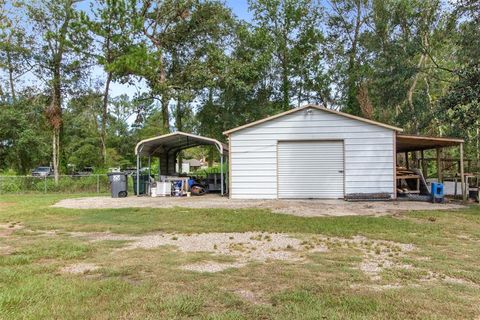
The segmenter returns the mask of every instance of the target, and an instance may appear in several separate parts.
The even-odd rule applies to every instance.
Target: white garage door
[[[336,199],[344,197],[344,153],[342,141],[294,141],[290,142],[278,142],[278,198],[325,198]]]

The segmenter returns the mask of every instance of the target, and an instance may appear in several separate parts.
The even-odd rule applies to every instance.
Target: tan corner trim
[[[396,147],[396,137],[398,133],[396,132],[394,132],[393,137],[393,199],[396,200],[397,198],[397,194],[396,187],[397,183],[396,176],[397,156]]]
[[[279,140],[276,140],[276,199],[280,199],[279,194],[279,165],[278,167],[279,159]]]
[[[229,177],[228,182],[229,186],[228,191],[228,196],[230,200],[232,197],[232,169],[231,144],[231,140],[229,136],[228,138],[228,161]]]
[[[319,105],[305,105],[305,106],[289,110],[263,119],[240,126],[223,132],[224,135],[229,135],[234,132],[250,127],[272,120],[289,114],[303,110],[308,108],[312,108],[330,113],[349,118],[354,119],[366,123],[386,128],[392,130],[397,131],[402,133],[403,129],[393,126],[379,122],[371,120],[356,116],[346,113],[330,109],[324,107]]]

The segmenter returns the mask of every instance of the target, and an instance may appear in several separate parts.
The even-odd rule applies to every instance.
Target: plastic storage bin
[[[444,201],[444,187],[442,183],[432,182],[431,187],[431,189],[432,199],[434,203],[443,203]]]

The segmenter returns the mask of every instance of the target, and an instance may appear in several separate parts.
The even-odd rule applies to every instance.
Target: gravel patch
[[[326,252],[328,249],[321,244],[316,245],[306,250],[303,246],[304,241],[290,236],[286,234],[253,232],[237,233],[218,233],[184,234],[158,233],[139,236],[134,236],[105,233],[85,233],[78,232],[70,234],[73,236],[86,238],[92,241],[119,240],[125,241],[131,241],[125,247],[116,250],[150,249],[165,246],[171,246],[182,252],[207,252],[215,255],[235,257],[235,263],[202,262],[202,263],[184,266],[183,268],[189,270],[203,272],[216,272],[231,268],[236,268],[241,267],[250,262],[263,262],[271,260],[297,261],[302,260],[304,252]]]
[[[235,268],[240,268],[246,265],[246,263],[236,262],[238,263],[222,263],[210,261],[206,261],[206,262],[185,265],[181,267],[181,269],[190,271],[201,272],[211,273],[220,272],[228,269]]]
[[[377,240],[372,240],[362,236],[356,236],[352,238],[326,237],[316,239],[332,250],[338,246],[357,249],[361,251],[363,255],[363,259],[358,268],[375,281],[381,280],[381,273],[384,269],[395,268],[411,269],[412,266],[403,264],[400,262],[403,257],[405,257],[406,253],[415,250],[415,246],[411,244],[404,244],[391,241]]]
[[[429,270],[427,275],[421,279],[421,283],[422,282],[441,281],[450,284],[462,285],[472,287],[478,289],[480,288],[480,285],[470,280],[459,278],[449,276],[439,273],[430,271]]]
[[[234,257],[236,262],[228,263],[223,263],[211,261],[202,262],[183,266],[181,269],[200,272],[217,272],[232,268],[239,268],[251,262],[262,262],[277,260],[296,262],[305,260],[306,254],[334,250],[339,247],[353,248],[362,251],[363,259],[358,268],[366,274],[373,280],[380,280],[382,271],[387,268],[410,268],[411,266],[399,263],[405,254],[415,249],[414,245],[378,240],[371,240],[362,236],[356,236],[352,238],[347,238],[316,236],[309,236],[299,239],[286,234],[254,232],[236,233],[218,233],[184,234],[158,233],[136,236],[107,233],[85,233],[77,232],[70,235],[85,238],[91,241],[120,240],[130,242],[118,250],[150,249],[165,246],[171,246],[182,252],[206,252],[214,255]]]
[[[245,290],[239,289],[241,290],[235,290],[234,293],[243,299],[250,303],[255,304],[264,304],[265,302],[263,300],[261,295],[257,293],[250,290]]]
[[[448,210],[464,208],[464,206],[452,203],[442,204],[435,204],[431,203],[410,201],[407,202],[397,201],[359,202],[349,202],[341,200],[250,200],[247,201],[231,199],[214,195],[208,195],[199,197],[163,197],[159,198],[145,197],[129,197],[125,198],[95,197],[68,199],[61,200],[52,207],[83,209],[122,208],[171,208],[175,207],[196,208],[211,208],[242,209],[246,208],[267,209],[277,213],[288,214],[305,217],[340,216],[380,216],[415,210]]]
[[[405,287],[406,286],[398,283],[393,283],[395,284],[383,284],[385,285],[374,284],[368,285],[370,284],[363,284],[359,285],[357,284],[349,286],[353,289],[358,289],[362,290],[366,288],[370,289],[374,291],[380,291],[391,290],[400,289]],[[416,286],[418,285],[409,285],[409,287]]]
[[[65,267],[61,269],[61,272],[65,273],[76,274],[84,274],[99,269],[100,267],[94,264],[90,263],[75,263],[77,264],[70,265]]]

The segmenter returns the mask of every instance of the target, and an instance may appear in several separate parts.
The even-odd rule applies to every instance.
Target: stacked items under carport
[[[396,188],[399,199],[407,200],[424,201],[431,201],[431,193],[421,170],[415,169],[409,169],[402,167],[397,166],[396,171]]]

